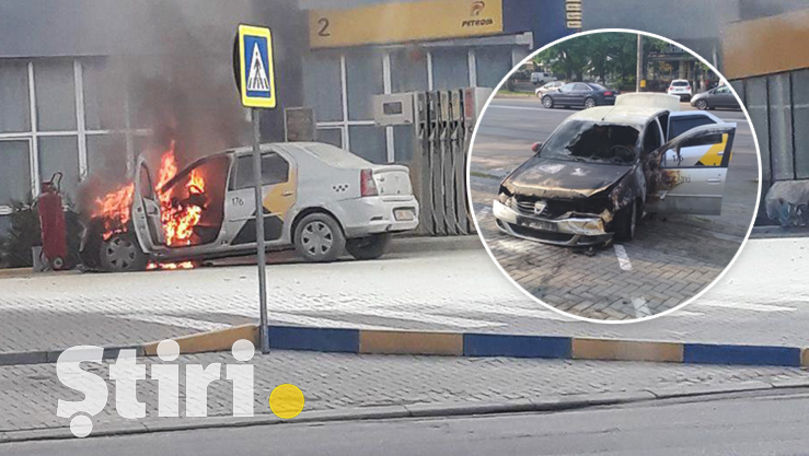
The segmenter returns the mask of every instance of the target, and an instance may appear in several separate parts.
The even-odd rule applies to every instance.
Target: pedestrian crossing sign
[[[242,103],[245,107],[272,108],[276,107],[276,95],[275,91],[271,32],[269,28],[240,24],[238,28],[238,37],[239,83]]]

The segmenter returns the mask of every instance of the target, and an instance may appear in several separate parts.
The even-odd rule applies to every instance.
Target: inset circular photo
[[[733,87],[711,64],[683,46],[662,37],[634,30],[610,29],[577,34],[552,43],[526,58],[500,83],[481,114],[469,149],[468,188],[478,232],[492,258],[513,282],[538,301],[571,317],[606,323],[631,322],[658,316],[685,305],[710,287],[733,262],[749,235],[759,202],[760,162],[755,135],[749,118]]]

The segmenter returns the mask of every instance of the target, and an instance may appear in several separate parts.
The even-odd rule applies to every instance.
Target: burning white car
[[[256,249],[255,213],[252,150],[248,148],[234,149],[202,158],[177,173],[172,148],[163,154],[161,165],[155,177],[142,158],[138,163],[134,181],[97,200],[98,205],[84,250],[91,265],[113,271],[141,270],[151,267],[190,267],[193,261],[248,253]],[[411,230],[417,227],[419,206],[412,192],[408,168],[400,165],[377,165],[327,143],[267,143],[261,146],[264,228],[267,249],[282,249],[292,246],[308,261],[330,262],[346,251],[357,259],[373,259],[382,255],[392,233]]]

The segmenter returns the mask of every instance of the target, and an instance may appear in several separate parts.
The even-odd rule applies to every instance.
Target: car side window
[[[275,152],[262,153],[262,185],[272,185],[287,182],[289,175],[289,164],[285,159]],[[250,155],[245,155],[238,158],[235,168],[234,175],[231,180],[231,189],[235,190],[240,189],[249,188],[254,186],[253,173],[253,157]]]
[[[593,90],[587,85],[582,83],[579,83],[575,84],[575,90],[578,91],[589,91]]]
[[[729,91],[728,87],[724,86],[723,87],[717,88],[715,91],[715,93],[720,94],[728,93]]]
[[[713,124],[714,122],[712,119],[704,115],[694,114],[695,115],[672,117],[670,119],[668,139],[672,139],[691,129],[702,125]]]
[[[648,124],[644,132],[643,145],[643,154],[648,154],[660,147],[662,144],[661,138],[660,129],[657,122],[653,120],[653,121]]]
[[[570,92],[574,90],[575,83],[569,83],[564,85],[560,88],[561,93],[562,92]]]

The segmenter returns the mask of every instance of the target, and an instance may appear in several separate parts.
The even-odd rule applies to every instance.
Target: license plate
[[[410,221],[414,220],[415,215],[413,209],[398,209],[394,210],[394,220],[401,221]]]
[[[526,221],[522,224],[530,228],[545,231],[556,231],[556,225],[552,223],[540,221]]]

